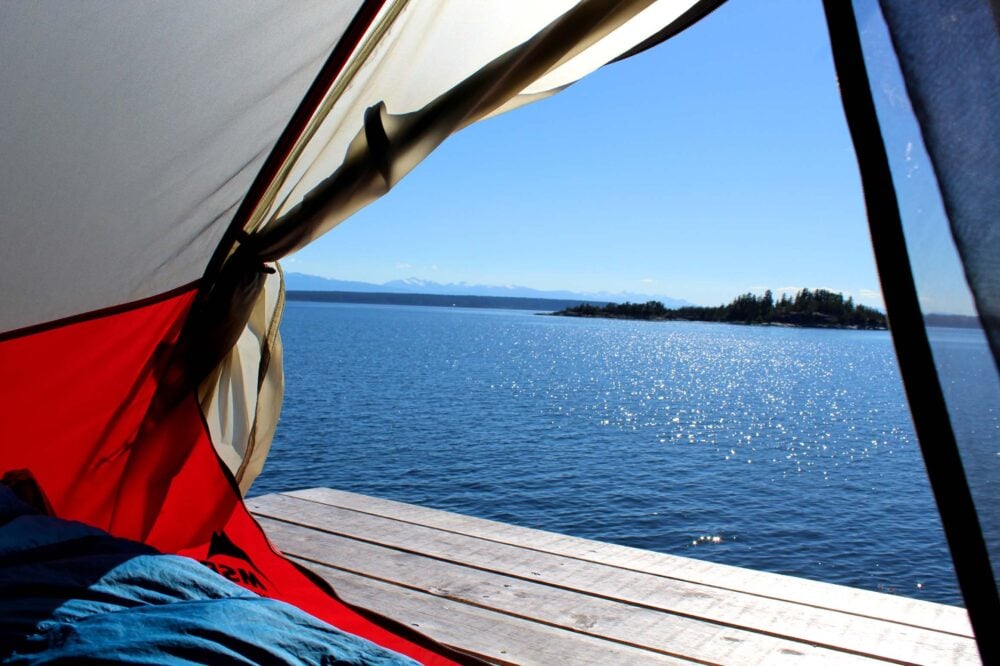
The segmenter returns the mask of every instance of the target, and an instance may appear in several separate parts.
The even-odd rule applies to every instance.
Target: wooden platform
[[[329,489],[319,488],[249,499],[247,503],[277,547],[330,582],[344,598],[400,620],[446,644],[498,663],[536,664],[757,663],[980,663],[964,609],[581,539]]]

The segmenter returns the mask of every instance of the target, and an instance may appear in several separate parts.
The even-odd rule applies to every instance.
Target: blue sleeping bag
[[[192,559],[160,554],[144,545],[113,537],[92,527],[39,514],[0,483],[0,664],[82,663],[201,664],[354,664],[367,666],[416,663],[406,657],[339,630],[283,602],[263,598],[228,581]]]

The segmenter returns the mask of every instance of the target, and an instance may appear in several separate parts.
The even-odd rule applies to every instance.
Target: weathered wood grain
[[[967,613],[962,608],[788,576],[763,572],[557,534],[439,510],[326,488],[315,488],[285,493],[290,496],[380,516],[496,541],[507,544],[677,579],[773,598],[921,627],[968,637],[973,636]]]
[[[952,607],[585,540],[328,489],[313,489],[246,500],[278,548],[317,567],[365,578],[407,594],[408,604],[420,598],[435,599],[563,632],[581,639],[649,653],[653,659],[687,659],[710,663],[760,663],[881,660],[899,663],[978,663],[978,655],[964,611]],[[448,643],[467,650],[460,641]],[[523,655],[510,660],[523,663]]]
[[[330,583],[344,599],[405,623],[440,642],[496,663],[529,665],[576,664],[633,664],[637,666],[685,665],[697,663],[618,644],[452,600],[442,596],[426,594],[305,560],[298,560]]]
[[[458,564],[419,556],[270,519],[262,518],[262,524],[288,553],[310,565],[326,561],[335,562],[338,569],[424,593],[574,632],[578,634],[675,657],[682,657],[715,663],[733,664],[802,662],[817,663],[874,663],[868,659],[767,635],[763,635],[581,594],[573,591],[468,568]]]

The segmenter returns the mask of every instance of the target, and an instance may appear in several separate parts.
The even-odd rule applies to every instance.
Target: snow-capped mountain
[[[643,302],[656,299],[669,308],[691,305],[690,302],[661,295],[626,292],[576,292],[564,290],[541,290],[515,285],[498,286],[473,284],[465,282],[443,284],[417,278],[390,281],[382,284],[340,280],[299,273],[285,273],[286,289],[290,291],[343,291],[373,293],[411,293],[445,295],[461,295],[581,300],[600,302]]]

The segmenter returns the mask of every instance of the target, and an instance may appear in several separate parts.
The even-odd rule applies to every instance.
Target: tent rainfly
[[[291,4],[275,0],[165,3],[6,3],[0,10],[0,183],[3,279],[0,313],[0,472],[7,480],[30,478],[54,515],[220,567],[252,566],[240,583],[266,596],[283,599],[338,627],[427,663],[461,661],[463,657],[363,610],[348,606],[272,548],[240,499],[264,464],[284,391],[278,323],[284,302],[279,259],[302,247],[382,195],[449,136],[474,122],[555,94],[608,62],[636,54],[671,37],[711,13],[723,0],[477,0],[348,0]],[[986,1],[920,3],[919,12],[902,0],[881,2],[942,187],[952,227],[995,352],[998,338],[997,197],[998,48],[995,17]],[[851,34],[857,35],[849,2],[827,1],[828,19],[852,133],[867,113],[849,101]],[[880,262],[890,319],[902,321],[907,306],[895,298]],[[859,146],[859,158],[872,217],[873,167]],[[936,382],[932,372],[906,384],[912,402],[916,382]],[[910,359],[896,340],[904,375]],[[984,141],[955,143],[973,134]]]

